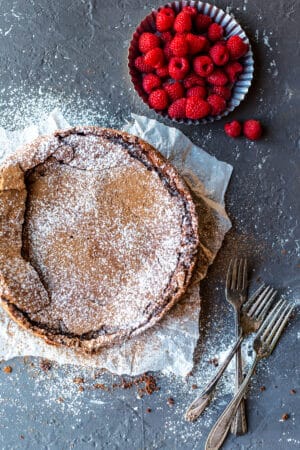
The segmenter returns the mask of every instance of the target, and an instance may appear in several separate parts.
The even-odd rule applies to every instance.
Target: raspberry
[[[164,88],[166,91],[171,101],[173,102],[183,97],[185,92],[184,89],[183,85],[178,81],[176,81],[173,83],[169,82],[164,84]]]
[[[182,119],[186,117],[185,111],[186,109],[186,105],[187,99],[185,98],[180,98],[171,104],[168,110],[168,114],[171,118],[178,119]]]
[[[200,98],[196,97],[191,97],[187,99],[186,106],[186,116],[187,118],[195,120],[200,119],[210,114],[210,105],[204,100]]]
[[[171,42],[170,47],[171,50],[174,56],[184,56],[188,54],[189,48],[188,43],[185,36],[181,34],[177,34],[173,39]]]
[[[235,35],[230,37],[227,41],[227,46],[230,56],[231,59],[238,59],[245,55],[248,52],[249,46],[248,44],[244,43],[242,39],[237,35]]]
[[[262,129],[261,124],[259,121],[251,119],[244,122],[243,128],[243,132],[246,137],[251,140],[256,140],[260,138],[262,134]]]
[[[182,33],[186,32],[191,31],[192,27],[192,21],[191,14],[184,11],[181,11],[177,16],[174,23],[174,30],[178,33]]]
[[[206,88],[202,86],[195,86],[188,89],[186,94],[187,98],[191,97],[195,97],[202,98],[202,99],[206,98],[207,94]]]
[[[202,51],[206,48],[207,43],[207,39],[203,36],[199,36],[191,33],[186,34],[186,41],[188,45],[189,53],[193,55]]]
[[[140,56],[136,58],[134,62],[136,69],[143,73],[148,73],[153,71],[153,68],[149,65],[145,63],[144,56]]]
[[[194,86],[205,86],[205,80],[193,72],[191,72],[183,81],[184,86],[187,90],[188,89]]]
[[[163,50],[166,58],[168,59],[166,60],[170,60],[172,58],[173,54],[171,48],[171,42],[167,42],[165,45]]]
[[[221,43],[217,43],[211,48],[209,53],[214,63],[218,66],[222,66],[226,64],[228,62],[229,58],[229,53],[227,47]]]
[[[162,32],[170,30],[173,26],[175,18],[175,13],[172,8],[168,7],[164,7],[157,12],[156,19],[156,29],[160,32]]]
[[[225,66],[225,70],[231,83],[232,83],[236,82],[239,76],[243,71],[243,67],[239,62],[235,61],[234,62],[230,62]]]
[[[208,31],[208,37],[210,41],[214,42],[219,40],[223,37],[224,31],[223,27],[216,23],[213,23],[209,26]]]
[[[148,51],[145,55],[145,59],[144,59],[146,64],[154,68],[160,67],[163,65],[164,61],[164,53],[162,49],[158,47]]]
[[[162,66],[164,67],[160,67],[156,69],[156,74],[161,78],[165,78],[169,77],[169,71],[168,66]]]
[[[202,14],[198,14],[195,19],[195,26],[197,30],[197,31],[202,32],[206,31],[212,22],[211,16],[210,18],[209,16]]]
[[[233,121],[224,125],[224,130],[226,134],[230,137],[235,138],[241,135],[242,128],[241,124],[237,121],[235,120]]]
[[[161,85],[161,81],[159,77],[156,75],[151,73],[144,76],[142,84],[143,86],[144,91],[149,94],[155,89],[159,87]]]
[[[225,86],[218,86],[214,85],[216,86],[212,86],[211,92],[218,95],[222,97],[226,100],[229,100],[231,97],[231,90],[229,87]]]
[[[187,74],[188,73],[190,68],[189,63],[187,59],[183,57],[172,57],[169,63],[169,73],[172,78],[176,80],[180,80],[184,79]]]
[[[211,108],[211,115],[215,116],[218,115],[226,109],[226,100],[222,97],[216,94],[212,94],[207,97],[207,102],[210,104]]]
[[[138,45],[139,43],[139,50],[143,53],[147,53],[148,51],[160,46],[160,38],[154,34],[149,32],[145,32],[140,35]]]
[[[196,7],[190,6],[184,6],[182,9],[183,12],[187,12],[188,13],[193,17],[195,17],[197,15],[197,11]]]
[[[208,82],[213,85],[219,86],[223,86],[228,83],[228,78],[226,74],[223,70],[219,69],[215,69],[207,79]]]
[[[194,71],[199,75],[203,77],[207,77],[208,76],[213,72],[214,68],[213,62],[212,61],[210,57],[208,56],[202,55],[204,56],[199,56],[194,59],[193,63]]]
[[[166,92],[162,89],[158,89],[151,92],[148,99],[149,105],[149,106],[156,110],[163,110],[167,108],[168,106],[168,97]]]
[[[162,41],[166,43],[171,41],[173,38],[173,36],[171,32],[170,31],[166,31],[166,32],[161,33],[161,36],[160,37]]]

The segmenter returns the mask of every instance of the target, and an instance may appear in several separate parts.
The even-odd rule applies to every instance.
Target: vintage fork
[[[227,274],[225,292],[227,301],[232,305],[235,311],[235,331],[236,339],[238,339],[241,333],[241,326],[240,321],[241,311],[241,307],[245,300],[247,295],[247,260],[234,258],[230,262]],[[245,401],[242,400],[236,414],[236,416],[232,423],[231,429],[232,433],[239,435],[245,434],[247,431],[247,423],[246,416]],[[235,381],[235,386],[236,392],[239,388],[239,387],[243,380],[241,347],[239,346],[235,355],[236,366]]]
[[[253,343],[253,348],[256,354],[254,361],[239,389],[227,407],[221,415],[210,432],[206,442],[205,450],[218,450],[221,446],[225,439],[240,403],[243,399],[251,377],[252,376],[259,361],[264,358],[270,356],[275,347],[282,332],[293,310],[294,305],[290,305],[287,301],[281,300],[274,306],[261,326]]]
[[[189,421],[194,421],[199,417],[211,401],[213,394],[218,382],[226,369],[245,336],[250,333],[258,330],[264,319],[272,303],[277,291],[263,283],[250,297],[248,301],[243,305],[241,321],[242,325],[242,334],[233,346],[231,350],[216,374],[196,399],[190,405],[185,414],[185,419]]]

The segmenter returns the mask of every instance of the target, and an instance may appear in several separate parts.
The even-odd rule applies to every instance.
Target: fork
[[[226,287],[225,292],[227,301],[232,305],[235,311],[235,334],[237,340],[241,333],[241,326],[240,321],[241,311],[241,307],[245,300],[247,295],[247,260],[234,258],[230,262],[228,269],[226,281]],[[240,435],[247,433],[247,425],[245,405],[245,401],[242,400],[236,414],[236,417],[232,423],[231,430],[233,434]],[[241,348],[239,345],[236,352],[235,361],[236,363],[235,384],[236,392],[239,388],[239,387],[243,380],[243,379]]]
[[[250,333],[258,330],[263,321],[266,316],[275,296],[277,291],[263,283],[250,297],[248,301],[243,305],[241,321],[243,331],[236,342],[232,347],[228,355],[216,374],[196,399],[190,405],[185,414],[185,419],[189,421],[194,421],[199,417],[211,401],[213,394],[218,382],[223,374],[234,355],[237,349],[241,344],[245,336]]]
[[[289,305],[287,301],[280,300],[273,308],[261,326],[254,341],[253,346],[256,355],[251,367],[248,372],[238,391],[219,418],[210,432],[205,445],[205,450],[218,450],[221,446],[225,439],[240,403],[243,399],[251,377],[252,376],[259,361],[264,358],[270,356],[274,349],[293,310],[294,305]]]

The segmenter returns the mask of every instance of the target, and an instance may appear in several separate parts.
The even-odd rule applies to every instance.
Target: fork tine
[[[266,340],[267,337],[272,330],[274,325],[276,322],[282,311],[285,307],[285,303],[283,300],[279,301],[271,312],[271,315],[268,316],[266,320],[269,322],[261,334],[261,339]]]
[[[256,299],[265,287],[265,283],[263,283],[250,297],[244,304],[243,306],[243,310],[246,314],[252,304]]]
[[[277,319],[272,328],[265,341],[267,345],[270,345],[274,336],[275,335],[283,320],[287,312],[290,308],[290,305],[286,302],[284,303],[284,307],[281,311],[280,315]]]
[[[287,312],[280,326],[277,331],[270,344],[270,355],[274,349],[281,334],[283,330],[286,325],[289,318],[294,308],[294,305],[293,305],[289,307],[289,311],[288,309]]]
[[[283,299],[276,303],[276,304],[268,315],[264,321],[261,325],[256,337],[260,339],[265,331],[269,329],[271,322],[272,324],[273,319],[277,317],[277,313],[278,311],[281,307],[283,303]]]
[[[259,296],[256,301],[252,306],[253,307],[249,308],[248,315],[251,317],[255,317],[257,318],[262,310],[266,304],[270,304],[268,302],[270,298],[272,298],[274,292],[276,292],[272,287],[268,286],[264,289],[264,290]]]
[[[236,289],[237,281],[238,262],[238,261],[237,257],[236,259],[235,257],[234,260],[233,265],[232,272],[231,289]]]
[[[248,259],[244,258],[243,275],[243,279],[242,288],[245,289],[247,288],[248,281],[247,278],[248,267],[247,260]]]
[[[228,267],[226,279],[226,289],[230,289],[231,288],[232,272],[233,263],[233,259],[231,259]]]
[[[237,283],[236,288],[238,289],[242,289],[243,283],[243,268],[244,262],[243,258],[242,258],[238,260],[237,269]]]
[[[263,321],[267,314],[270,307],[273,302],[274,299],[277,294],[277,290],[273,290],[273,292],[270,298],[267,300],[265,305],[261,312],[259,312],[257,319],[259,321]]]

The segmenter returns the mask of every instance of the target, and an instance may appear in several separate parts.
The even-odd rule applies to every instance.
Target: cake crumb
[[[194,390],[198,388],[197,384],[192,384],[191,388]]]
[[[45,371],[43,372],[47,372],[52,368],[52,364],[51,361],[50,361],[46,359],[42,359],[40,362],[40,366],[41,370]]]
[[[84,391],[84,387],[83,386],[79,386],[78,389],[79,392],[83,392]]]
[[[280,421],[285,421],[289,419],[289,417],[290,417],[288,413],[284,413],[282,416]]]
[[[84,379],[81,377],[76,377],[73,379],[73,383],[78,384],[84,383]]]
[[[148,407],[146,410],[147,413],[151,413],[152,411],[152,409]]]
[[[260,389],[261,393],[262,392],[266,390],[266,387],[265,386],[261,386]]]
[[[102,383],[95,383],[94,386],[95,389],[99,389],[103,390],[108,391],[108,387],[107,387]]]
[[[291,389],[290,392],[290,394],[294,395],[295,393],[296,395],[296,390],[295,389]]]
[[[175,404],[175,400],[171,397],[167,399],[167,404],[171,406],[173,406]]]
[[[3,372],[7,374],[11,373],[13,369],[12,368],[11,366],[6,366],[3,368]]]

